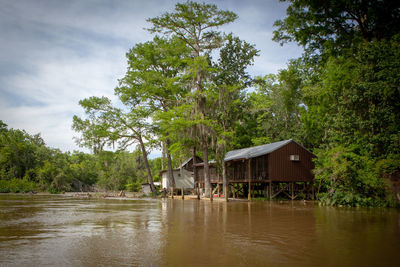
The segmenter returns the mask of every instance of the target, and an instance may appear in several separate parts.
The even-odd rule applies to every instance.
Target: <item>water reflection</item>
[[[0,266],[30,266],[34,265],[71,266],[182,266],[277,266],[327,266],[400,265],[400,260],[397,256],[400,246],[400,217],[398,210],[382,209],[341,209],[316,206],[312,203],[294,202],[228,202],[167,199],[161,200],[99,200],[76,199],[57,196],[14,196],[2,195],[0,199]]]

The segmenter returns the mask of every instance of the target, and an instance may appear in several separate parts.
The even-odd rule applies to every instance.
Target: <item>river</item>
[[[0,266],[400,266],[400,211],[395,209],[347,208],[321,207],[311,202],[296,201],[292,202],[231,202],[167,199],[163,200],[143,199],[130,200],[114,199],[82,199],[56,195],[50,196],[0,195]]]

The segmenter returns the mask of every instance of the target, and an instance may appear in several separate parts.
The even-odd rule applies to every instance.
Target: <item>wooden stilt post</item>
[[[264,198],[267,199],[268,193],[268,187],[266,183],[264,185]]]
[[[272,187],[272,182],[270,179],[269,184],[269,197],[271,201],[272,199],[272,190],[273,192]]]
[[[233,197],[234,200],[236,198],[235,185],[235,184],[232,184],[233,191],[232,189]]]
[[[220,185],[218,182],[217,189],[218,187],[217,192],[217,196],[220,197]]]
[[[248,200],[251,201],[251,184],[249,180],[248,185]]]
[[[291,200],[294,200],[294,182],[291,182]]]
[[[184,198],[184,188],[181,188],[181,194],[183,200]]]
[[[314,184],[312,181],[311,186],[312,192],[311,199],[314,200],[314,196],[315,198],[314,193]]]

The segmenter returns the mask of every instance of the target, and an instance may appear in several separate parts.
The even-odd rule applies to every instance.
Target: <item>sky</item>
[[[144,29],[151,27],[146,19],[155,17],[167,12],[172,12],[177,1],[159,0],[0,0],[0,119],[11,128],[25,130],[30,134],[40,133],[48,146],[59,149],[65,152],[76,150],[86,151],[75,144],[73,137],[80,135],[71,129],[73,115],[84,116],[83,110],[79,105],[79,100],[92,96],[106,96],[117,102],[113,93],[119,79],[123,78],[127,67],[126,52],[137,43],[149,41],[153,36]],[[239,17],[235,22],[221,28],[226,33],[232,32],[242,39],[255,45],[260,53],[253,66],[248,69],[251,75],[264,75],[277,72],[285,67],[289,59],[301,56],[302,50],[294,44],[282,46],[272,41],[274,21],[285,17],[286,4],[276,0],[207,0],[203,2],[216,4],[218,8],[235,12]],[[152,157],[157,155],[158,151],[153,151]]]

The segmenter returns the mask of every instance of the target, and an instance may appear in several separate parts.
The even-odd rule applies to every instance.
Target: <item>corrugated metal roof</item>
[[[268,144],[253,147],[236,150],[231,151],[227,152],[226,157],[225,155],[224,161],[227,161],[239,159],[247,159],[257,157],[263,155],[268,154],[285,145],[292,141],[291,139],[287,140],[286,140]]]

